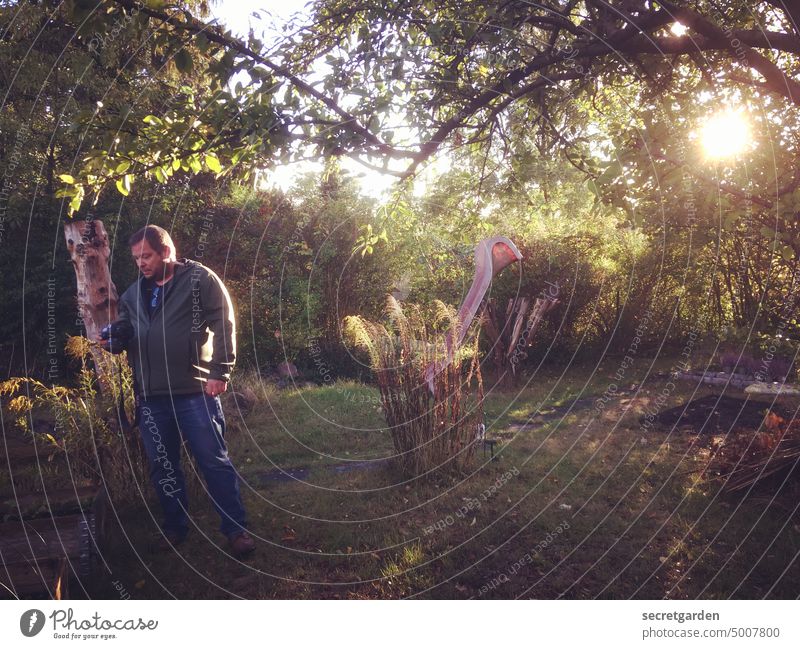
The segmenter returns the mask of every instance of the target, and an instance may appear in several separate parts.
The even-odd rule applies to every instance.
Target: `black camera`
[[[100,336],[102,340],[107,341],[105,348],[110,352],[114,354],[118,354],[125,350],[128,342],[134,335],[134,330],[131,324],[126,321],[116,321],[104,327],[100,332]]]

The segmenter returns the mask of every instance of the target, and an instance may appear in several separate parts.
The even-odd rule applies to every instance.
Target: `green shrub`
[[[10,399],[5,410],[15,418],[16,426],[25,433],[36,437],[37,443],[49,445],[57,455],[62,453],[69,462],[69,475],[63,476],[71,482],[91,481],[97,484],[103,482],[116,503],[126,502],[137,497],[141,485],[148,482],[147,464],[137,430],[124,424],[132,419],[133,407],[132,374],[124,354],[116,356],[95,347],[84,337],[70,337],[65,348],[68,355],[81,361],[81,368],[76,387],[45,384],[31,377],[14,377],[0,383],[0,396]],[[32,429],[31,423],[35,417],[45,417],[52,423],[49,431]],[[90,363],[90,357],[101,368],[99,381]]]

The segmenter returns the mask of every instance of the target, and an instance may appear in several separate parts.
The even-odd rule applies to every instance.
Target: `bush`
[[[47,385],[31,377],[14,377],[0,383],[0,396],[10,398],[6,411],[14,417],[18,428],[67,457],[70,469],[69,482],[90,481],[96,484],[103,483],[117,503],[128,502],[140,492],[136,486],[148,483],[147,464],[136,429],[125,425],[133,411],[132,375],[124,354],[115,356],[97,348],[92,349],[90,341],[81,337],[70,337],[66,346],[67,355],[80,360],[81,364],[77,387]],[[28,422],[34,420],[34,414],[48,416],[52,424],[51,431],[32,430]],[[90,356],[102,369],[102,391],[89,362]]]

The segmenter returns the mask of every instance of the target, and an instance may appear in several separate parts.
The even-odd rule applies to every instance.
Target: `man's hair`
[[[163,228],[159,226],[150,224],[137,231],[129,238],[128,243],[131,247],[145,239],[152,249],[162,254],[165,247],[169,247],[172,252],[173,259],[176,255],[176,249],[173,241],[169,233]]]

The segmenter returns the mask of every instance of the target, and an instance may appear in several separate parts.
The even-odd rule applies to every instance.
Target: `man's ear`
[[[176,261],[176,254],[175,250],[168,245],[164,245],[162,248],[162,253],[164,261],[168,262],[172,262]]]

